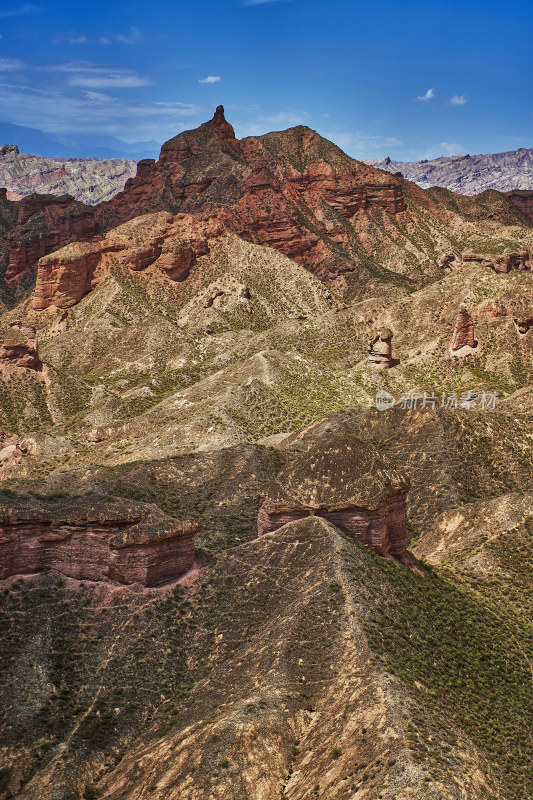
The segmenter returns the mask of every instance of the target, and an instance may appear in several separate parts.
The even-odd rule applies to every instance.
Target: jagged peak
[[[199,151],[203,144],[214,138],[230,142],[236,142],[235,131],[225,118],[223,105],[218,105],[212,118],[195,129],[181,132],[163,144],[160,155],[160,160],[181,160]]]

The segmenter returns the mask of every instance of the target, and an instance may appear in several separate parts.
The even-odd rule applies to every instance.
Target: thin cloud
[[[90,37],[85,34],[72,31],[58,36],[54,39],[54,43],[66,42],[74,45],[81,44],[94,43],[106,46],[116,42],[128,45],[133,45],[142,39],[142,34],[140,30],[134,26],[131,26],[129,32],[108,32],[99,36],[95,39]]]
[[[287,2],[290,0],[245,0],[243,4],[243,5],[248,6],[255,6],[267,4],[275,2]]]
[[[17,59],[0,57],[0,72],[15,71],[20,69],[24,66],[23,62]]]
[[[468,101],[468,96],[465,94],[455,94],[455,95],[451,97],[449,101],[450,105],[456,106],[457,105],[465,105]]]
[[[131,26],[129,34],[119,33],[114,35],[117,41],[127,45],[133,45],[137,43],[142,37],[142,35],[138,28]]]
[[[38,7],[32,4],[22,4],[15,8],[7,10],[0,11],[0,18],[6,18],[20,16],[29,14],[34,13],[38,11]]]
[[[457,143],[441,142],[440,147],[441,151],[443,151],[449,156],[455,155],[462,154],[463,149],[462,145]]]
[[[47,67],[47,71],[69,73],[68,83],[72,86],[92,89],[107,88],[132,88],[151,85],[153,81],[145,76],[139,75],[130,69],[103,66],[83,61],[73,61]]]
[[[164,141],[183,129],[184,125],[191,127],[205,120],[208,115],[206,110],[194,104],[176,103],[169,104],[148,102],[138,102],[122,98],[114,98],[99,92],[80,92],[70,89],[60,88],[41,90],[31,87],[0,82],[0,105],[3,119],[12,123],[40,129],[48,133],[86,133],[89,128],[133,141],[155,138],[159,141]]]
[[[213,84],[218,82],[221,81],[221,76],[214,76],[208,75],[207,77],[198,80],[198,83],[203,84]]]
[[[418,95],[416,99],[420,101],[427,101],[433,99],[435,96],[435,92],[434,88],[431,88],[426,91],[424,95],[419,96]]]

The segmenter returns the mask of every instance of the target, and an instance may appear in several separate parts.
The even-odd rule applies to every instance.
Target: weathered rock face
[[[36,370],[40,369],[42,365],[38,353],[38,345],[36,337],[36,330],[31,326],[18,322],[14,322],[9,325],[8,329],[4,334],[0,334],[0,369],[26,368]]]
[[[86,240],[95,235],[96,228],[92,209],[76,201],[71,196],[56,197],[49,195],[31,195],[16,203],[18,214],[15,226],[10,232],[6,240],[9,251],[9,263],[6,273],[6,280],[19,279],[27,270],[35,267],[40,258],[69,242],[79,239]]]
[[[283,133],[236,140],[232,126],[225,120],[223,106],[218,106],[213,119],[194,130],[182,133],[163,144],[159,161],[141,161],[136,178],[128,181],[122,193],[97,209],[96,216],[100,225],[105,227],[109,220],[128,219],[155,209],[165,208],[187,214],[200,214],[203,220],[215,220],[226,228],[253,242],[275,248],[325,277],[337,259],[331,247],[334,242],[347,243],[346,228],[342,221],[332,222],[326,207],[348,219],[368,208],[382,208],[394,215],[406,209],[400,179],[392,179],[347,157],[328,142],[336,167],[326,161],[321,151],[322,138],[303,126]],[[181,270],[188,257],[181,251],[176,269]],[[297,164],[296,153],[302,163]]]
[[[393,556],[400,559],[408,559],[406,548],[406,497],[410,481],[374,448],[352,437],[336,435],[296,444],[292,453],[289,447],[287,454],[288,462],[276,479],[259,497],[258,534],[263,535],[276,530],[286,524],[311,515],[323,518],[333,523],[351,537],[365,544],[383,556]]]
[[[507,193],[509,200],[515,205],[527,216],[533,220],[533,191],[513,191]]]
[[[469,251],[462,254],[462,262],[478,262],[498,273],[507,273],[514,269],[522,271],[531,269],[533,265],[530,260],[530,255],[528,251],[514,252],[507,252],[502,255],[497,254],[489,255],[487,254],[483,255]],[[449,265],[453,267],[459,266],[461,262],[457,262]]]
[[[98,260],[99,252],[98,247],[90,243],[74,242],[40,259],[39,258],[36,284],[32,301],[33,310],[42,310],[52,305],[61,308],[68,308],[78,303],[82,296],[90,290],[92,272]]]
[[[377,368],[389,368],[393,366],[392,353],[392,340],[393,334],[391,330],[387,328],[382,328],[372,334],[369,340],[368,355],[367,360],[370,367]]]
[[[190,569],[194,560],[194,535],[200,527],[192,522],[178,522],[164,514],[155,506],[144,504],[128,504],[123,501],[110,501],[104,498],[76,499],[61,502],[26,500],[14,501],[0,497],[0,580],[12,575],[36,573],[48,569],[54,569],[69,577],[81,580],[110,581],[126,584],[138,582],[146,586],[156,586],[178,578]]]
[[[477,344],[474,337],[474,326],[473,321],[467,310],[464,307],[459,313],[456,320],[454,333],[450,347],[452,351],[457,351],[464,347],[474,348]]]

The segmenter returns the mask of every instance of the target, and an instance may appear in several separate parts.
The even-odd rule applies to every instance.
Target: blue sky
[[[56,133],[74,132],[97,136],[110,134],[129,142],[154,139],[161,142],[208,119],[221,102],[239,137],[305,124],[337,143],[355,158],[384,157],[407,160],[464,152],[493,152],[533,146],[533,91],[531,53],[533,11],[531,2],[461,1],[376,0],[372,3],[343,0],[186,0],[95,0],[77,5],[70,0],[0,0],[0,120]]]

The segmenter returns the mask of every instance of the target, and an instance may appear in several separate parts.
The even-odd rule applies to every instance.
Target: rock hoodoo
[[[409,561],[409,554],[406,550],[406,495],[410,485],[408,478],[370,444],[350,436],[332,435],[323,438],[298,442],[286,450],[287,464],[259,498],[258,533],[262,535],[274,531],[288,523],[312,515],[327,519],[352,538],[363,543],[382,555]]]
[[[462,308],[457,316],[455,326],[454,332],[450,346],[451,352],[456,353],[466,347],[473,349],[477,346],[474,336],[474,325],[473,320],[466,308]]]
[[[0,495],[0,580],[12,575],[36,573],[48,569],[55,569],[66,576],[81,580],[110,581],[126,584],[138,582],[148,587],[159,585],[178,578],[190,569],[195,558],[194,535],[201,528],[193,522],[179,522],[164,514],[157,506],[98,497],[42,501],[24,497],[16,500]]]
[[[369,365],[374,368],[389,368],[393,366],[392,353],[392,342],[393,334],[391,330],[387,328],[382,328],[370,335],[368,346],[368,354],[367,361]]]
[[[36,370],[40,369],[42,365],[38,353],[38,345],[36,337],[36,330],[31,326],[17,321],[11,323],[7,331],[3,333],[0,332],[0,369],[24,368]]]

